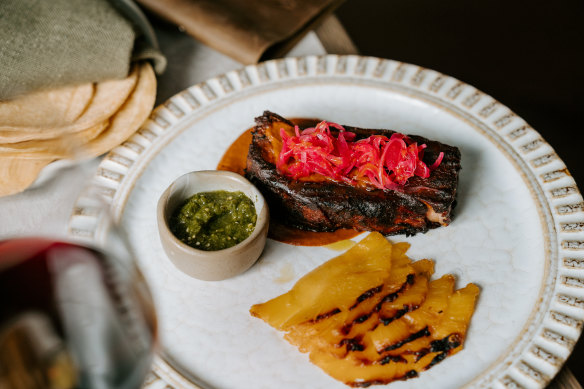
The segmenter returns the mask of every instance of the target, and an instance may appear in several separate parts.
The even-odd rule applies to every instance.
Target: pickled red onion
[[[395,189],[406,184],[407,180],[415,175],[426,179],[441,163],[445,153],[441,152],[435,162],[429,168],[422,160],[426,144],[419,145],[403,134],[395,133],[388,137],[381,135],[373,135],[367,138],[354,141],[356,134],[335,123],[323,121],[313,127],[301,130],[296,125],[292,137],[282,128],[280,134],[282,141],[282,148],[276,163],[279,172],[291,178],[296,179],[315,174],[319,174],[334,180],[354,184],[361,180],[365,180],[379,189]],[[337,129],[338,133],[336,138],[331,134],[330,127]]]

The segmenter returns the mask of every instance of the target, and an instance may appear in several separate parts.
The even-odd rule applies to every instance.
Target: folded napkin
[[[0,101],[37,90],[128,77],[132,59],[148,59],[153,62],[155,70],[162,71],[165,65],[165,60],[158,50],[152,30],[136,5],[129,0],[0,0],[0,81]]]
[[[249,64],[284,54],[313,27],[336,9],[344,0],[165,0],[136,0],[155,13],[180,26],[199,41],[229,56],[242,63]]]

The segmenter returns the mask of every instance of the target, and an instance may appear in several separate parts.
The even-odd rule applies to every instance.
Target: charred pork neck
[[[455,202],[461,155],[458,148],[413,135],[408,135],[412,141],[427,145],[423,159],[429,166],[443,152],[444,156],[439,166],[426,178],[412,176],[400,190],[383,190],[375,188],[365,188],[325,179],[317,180],[294,180],[279,173],[276,166],[280,128],[293,128],[294,124],[290,121],[267,110],[263,115],[255,119],[256,123],[247,159],[246,176],[264,195],[269,206],[272,220],[294,228],[315,231],[333,231],[340,228],[346,228],[364,231],[378,231],[386,235],[403,234],[411,235],[449,224]],[[375,134],[390,136],[395,131],[367,129],[345,126],[346,130],[356,134],[356,139],[363,139]]]

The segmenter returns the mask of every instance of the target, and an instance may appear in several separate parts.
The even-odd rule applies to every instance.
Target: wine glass
[[[37,230],[16,233],[8,238],[0,238],[0,389],[70,389],[74,388],[103,389],[134,389],[140,387],[149,371],[156,341],[156,322],[152,299],[144,279],[136,265],[135,258],[122,232],[110,216],[108,204],[96,192],[83,192],[83,200],[91,203],[99,225],[99,235],[83,239],[73,238],[64,231],[47,231],[40,226]],[[73,173],[67,171],[31,190],[49,193],[57,185],[63,185],[63,177]],[[76,163],[69,170],[83,169],[82,164]]]

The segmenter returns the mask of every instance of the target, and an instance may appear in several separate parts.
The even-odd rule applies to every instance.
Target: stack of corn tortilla
[[[123,79],[89,83],[36,92],[5,101],[0,101],[0,196],[21,192],[31,185],[45,166],[54,161],[61,159],[91,158],[104,153],[123,142],[135,132],[147,119],[154,105],[156,90],[156,79],[150,63],[141,63],[134,66],[127,78]]]

